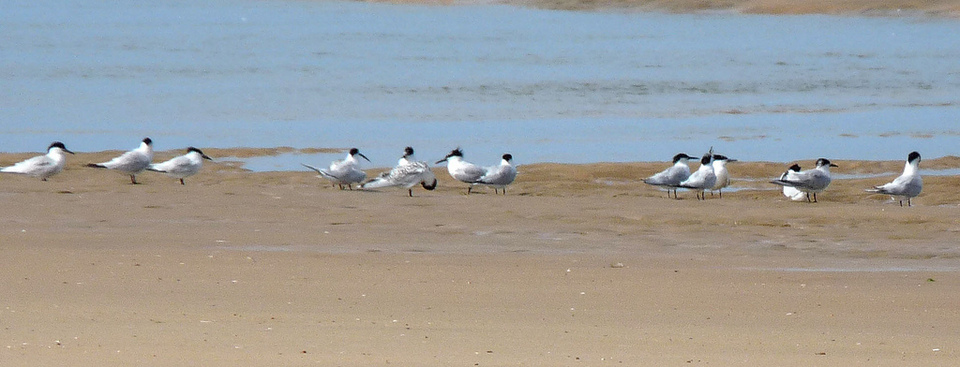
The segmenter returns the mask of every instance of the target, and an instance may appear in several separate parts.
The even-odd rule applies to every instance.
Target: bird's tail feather
[[[382,179],[382,177],[378,177],[368,181],[364,183],[359,186],[363,189],[369,189],[387,187],[394,185],[386,180]]]
[[[91,164],[87,164],[86,167],[99,168],[107,168],[105,165],[97,163],[89,163]]]

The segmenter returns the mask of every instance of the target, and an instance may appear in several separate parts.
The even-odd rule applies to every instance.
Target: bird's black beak
[[[361,153],[358,153],[356,154],[363,158],[369,162],[371,162],[366,156]]]
[[[447,158],[445,158],[436,162],[435,163],[435,164],[439,164],[443,162],[447,161]]]
[[[71,154],[75,154],[75,153],[67,149],[63,149],[63,151]]]
[[[832,163],[828,166],[833,167],[840,167],[837,165]]]
[[[206,159],[212,161],[214,160],[210,157],[204,154],[201,154],[201,157],[204,159]]]

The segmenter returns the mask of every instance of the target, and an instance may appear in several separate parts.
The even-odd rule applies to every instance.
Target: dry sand
[[[567,10],[607,10],[658,11],[682,13],[720,11],[724,12],[728,11],[744,13],[784,15],[810,14],[851,15],[886,16],[923,15],[954,18],[960,16],[960,0],[768,0],[369,0],[409,4],[429,4],[444,5],[490,3],[526,6],[548,9]]]
[[[183,186],[160,174],[145,173],[134,186],[121,174],[80,167],[83,163],[101,161],[117,152],[70,155],[68,169],[46,182],[19,176],[0,175],[0,257],[0,366],[519,366],[850,366],[955,366],[960,360],[960,201],[958,176],[927,177],[925,190],[912,208],[902,208],[882,197],[865,195],[861,189],[894,177],[835,181],[818,204],[788,202],[767,181],[784,169],[785,163],[731,163],[738,190],[700,203],[684,192],[678,201],[638,181],[664,167],[662,163],[521,166],[519,181],[500,197],[485,189],[470,196],[439,167],[440,187],[435,191],[416,190],[412,199],[402,190],[337,191],[307,172],[248,172],[229,162],[210,164]],[[837,173],[899,172],[902,162],[838,162]],[[276,150],[208,150],[213,157],[273,154]],[[924,168],[958,168],[960,158],[924,160]],[[0,166],[30,155],[0,154]]]

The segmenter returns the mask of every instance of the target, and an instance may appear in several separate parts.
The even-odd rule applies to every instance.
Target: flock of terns
[[[352,148],[343,160],[334,161],[325,169],[302,164],[317,173],[319,177],[329,180],[336,187],[353,189],[353,184],[359,184],[359,189],[372,189],[386,187],[401,187],[407,189],[409,196],[413,197],[413,187],[419,184],[429,191],[437,187],[437,180],[427,162],[415,160],[413,147],[406,147],[402,156],[394,168],[368,180],[357,157],[370,161],[356,148]],[[705,191],[718,191],[722,199],[722,189],[730,185],[730,176],[725,164],[737,160],[713,153],[713,147],[701,157],[699,168],[691,174],[688,161],[695,158],[681,152],[674,156],[672,166],[642,181],[647,184],[667,189],[668,198],[672,189],[673,197],[677,199],[677,190],[682,188],[695,191],[698,200],[706,200]],[[129,175],[132,184],[137,184],[136,175],[144,171],[159,172],[178,179],[182,186],[185,179],[199,172],[204,160],[213,160],[197,148],[189,147],[185,154],[160,163],[153,163],[152,139],[144,138],[138,147],[106,162],[87,164],[88,167],[108,169]],[[467,194],[477,185],[493,187],[496,193],[506,194],[506,187],[514,182],[518,172],[512,164],[512,154],[503,154],[499,165],[486,168],[463,160],[463,150],[456,148],[435,164],[446,163],[448,172],[455,180],[469,184]],[[795,163],[778,178],[769,182],[783,187],[783,195],[795,201],[817,202],[816,194],[822,192],[831,184],[830,167],[838,167],[825,158],[819,158],[814,169],[803,170]],[[47,154],[31,158],[7,167],[0,168],[0,173],[13,173],[37,177],[44,181],[62,171],[66,160],[65,153],[74,154],[61,142],[54,142],[48,147]],[[872,193],[889,195],[911,206],[911,199],[922,192],[922,179],[919,172],[920,153],[914,151],[908,154],[903,173],[892,182],[865,190]]]
[[[704,192],[708,190],[719,191],[722,198],[722,189],[731,183],[725,163],[737,160],[721,155],[713,154],[713,147],[701,157],[699,169],[691,174],[687,160],[694,158],[683,153],[675,155],[673,159],[674,165],[659,173],[643,180],[644,183],[665,188],[670,196],[670,189],[676,199],[678,188],[696,190],[698,200],[705,200]],[[825,158],[818,158],[815,168],[803,171],[798,164],[793,164],[779,178],[769,182],[783,187],[783,194],[792,200],[799,201],[817,202],[817,193],[823,192],[831,183],[830,167],[838,167]],[[902,208],[904,200],[911,207],[911,199],[921,193],[923,184],[919,170],[920,154],[915,151],[908,154],[903,173],[892,182],[865,190],[872,193],[888,195],[898,199]]]

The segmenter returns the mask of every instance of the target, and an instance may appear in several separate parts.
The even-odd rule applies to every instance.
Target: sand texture
[[[436,191],[415,190],[412,199],[403,190],[339,191],[308,172],[247,172],[231,161],[208,164],[184,186],[163,175],[145,172],[134,186],[121,174],[82,167],[83,163],[103,161],[118,152],[70,155],[67,170],[45,182],[22,176],[0,175],[0,257],[0,363],[4,366],[732,366],[954,366],[960,358],[960,177],[926,176],[924,192],[910,209],[861,190],[897,175],[835,181],[816,204],[786,201],[768,181],[783,171],[786,163],[730,163],[735,189],[698,203],[688,191],[677,201],[639,181],[665,167],[666,162],[575,165],[548,164],[522,165],[517,183],[502,197],[485,188],[467,197],[466,186],[452,181],[441,166],[435,169],[442,182]],[[901,171],[903,162],[840,162],[836,173],[864,175]],[[278,150],[203,150],[211,156],[254,156]],[[957,157],[924,160],[925,169],[960,168]],[[31,154],[0,154],[0,165],[10,164]],[[180,152],[160,152],[158,162]]]

